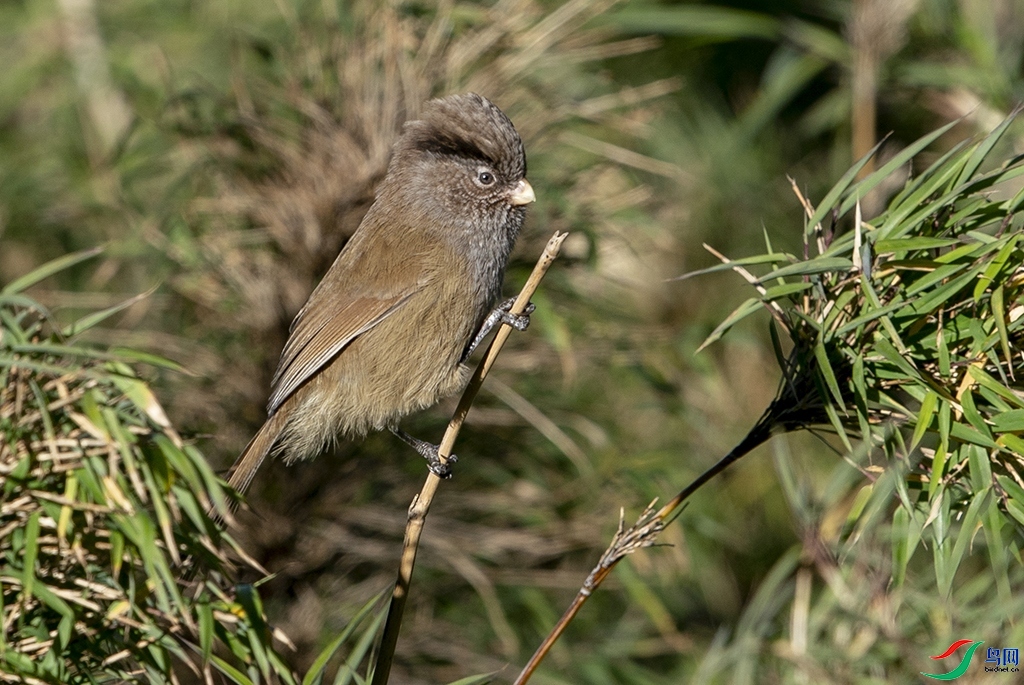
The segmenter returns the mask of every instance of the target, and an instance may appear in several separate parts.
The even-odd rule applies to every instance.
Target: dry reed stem
[[[624,512],[620,510],[619,526],[611,542],[585,580],[568,608],[540,645],[512,685],[524,685],[588,599],[607,577],[622,558],[642,548],[654,546],[657,537],[686,500],[700,488],[730,465],[764,442],[771,436],[775,424],[774,403],[739,444],[658,510],[654,509],[656,500],[648,505],[635,523],[628,530],[624,526]]]
[[[441,479],[431,471],[419,494],[414,497],[409,509],[398,576],[393,593],[376,661],[371,685],[385,685],[388,681],[420,540],[426,516]],[[503,324],[499,328],[462,396],[438,448],[438,455],[445,464],[462,426],[480,388],[512,330],[511,326]],[[523,314],[541,280],[556,257],[568,233],[556,232],[548,242],[533,271],[510,309],[511,314]]]

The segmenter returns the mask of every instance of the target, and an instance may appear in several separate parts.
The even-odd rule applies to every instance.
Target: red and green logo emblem
[[[966,671],[976,650],[984,641],[974,641],[967,639],[956,640],[943,654],[929,657],[934,660],[938,660],[946,658],[953,654],[956,650],[965,645],[970,644],[959,665],[951,671],[941,674],[934,674],[921,672],[922,675],[933,679],[946,681],[953,680],[962,676]]]

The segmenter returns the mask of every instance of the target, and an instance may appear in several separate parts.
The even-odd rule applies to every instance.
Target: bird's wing
[[[360,296],[346,297],[340,302],[325,302],[325,297],[318,298],[314,295],[295,319],[291,333],[284,349],[272,384],[273,388],[268,404],[268,414],[272,415],[291,394],[321,369],[358,336],[368,331],[397,311],[422,287],[424,283],[418,283],[398,292],[377,296]]]

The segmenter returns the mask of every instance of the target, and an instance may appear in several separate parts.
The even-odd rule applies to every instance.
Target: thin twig
[[[388,680],[413,572],[418,546],[426,516],[441,479],[433,473],[429,473],[419,494],[414,497],[409,509],[398,576],[393,593],[374,669],[371,685],[386,685]],[[462,396],[439,446],[438,455],[443,463],[447,463],[455,441],[483,381],[512,330],[511,326],[503,324],[496,334]],[[510,309],[511,314],[520,314],[524,312],[539,283],[558,254],[562,243],[568,234],[556,232],[549,241],[529,278]]]
[[[702,247],[725,264],[731,264],[733,270],[741,276],[763,296],[767,296],[767,291],[761,283],[763,279],[759,279],[741,265],[734,264],[733,261],[705,242]],[[778,303],[773,300],[762,300],[762,303],[773,317],[778,321],[780,325],[787,329],[789,328],[789,323],[786,319],[784,312]],[[765,278],[771,277],[769,273]]]
[[[660,509],[655,512],[653,501],[642,513],[635,524],[628,529],[624,528],[623,516],[620,512],[619,526],[612,541],[584,582],[571,604],[543,641],[512,685],[523,685],[527,682],[551,648],[590,596],[600,585],[619,561],[636,550],[654,545],[656,538],[669,522],[671,517],[687,499],[706,483],[770,437],[775,423],[774,406],[769,408],[755,426],[737,446],[691,483]]]

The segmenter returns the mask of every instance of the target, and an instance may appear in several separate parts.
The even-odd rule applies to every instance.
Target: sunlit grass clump
[[[0,681],[34,683],[177,682],[177,676],[188,671],[209,681],[245,682],[257,675],[281,670],[257,596],[251,588],[232,589],[225,574],[244,556],[211,517],[210,511],[225,513],[220,483],[198,451],[178,438],[152,392],[127,363],[131,358],[160,363],[159,359],[126,351],[104,352],[75,341],[74,336],[123,308],[115,307],[61,327],[47,310],[21,292],[48,275],[96,253],[92,251],[60,259],[8,285],[0,293],[0,560],[2,592],[2,632],[0,636]],[[200,565],[202,581],[181,580],[186,566]]]
[[[842,457],[821,493],[812,495],[792,460],[779,451],[776,466],[803,542],[778,564],[747,609],[730,646],[709,651],[702,666],[708,673],[729,671],[722,660],[736,662],[735,673],[766,658],[756,634],[788,609],[788,639],[775,645],[776,669],[805,678],[914,675],[925,645],[947,644],[962,632],[981,635],[994,643],[1019,641],[1020,585],[1024,569],[1020,554],[1024,521],[1024,328],[1024,158],[1015,156],[999,164],[991,159],[1015,121],[1012,116],[983,140],[958,144],[921,172],[915,172],[877,217],[862,217],[860,200],[948,131],[956,122],[925,136],[860,181],[856,179],[867,157],[850,169],[816,206],[796,190],[805,212],[803,255],[767,247],[766,252],[713,267],[737,271],[755,291],[708,337],[707,346],[754,312],[769,311],[771,335],[782,376],[777,396],[743,442],[709,473],[715,473],[778,433],[808,429],[835,433],[832,445]]]

